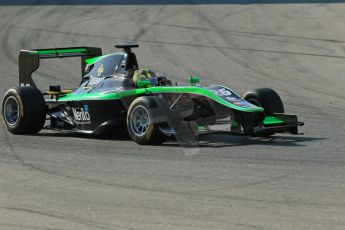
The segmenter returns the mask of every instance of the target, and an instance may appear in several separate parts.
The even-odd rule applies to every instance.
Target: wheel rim
[[[130,125],[131,129],[135,135],[139,136],[143,136],[147,133],[150,123],[148,110],[145,107],[141,106],[136,106],[131,114]]]
[[[16,125],[17,125],[20,116],[19,105],[18,101],[15,97],[11,96],[7,98],[4,104],[4,116],[7,124],[12,127]]]

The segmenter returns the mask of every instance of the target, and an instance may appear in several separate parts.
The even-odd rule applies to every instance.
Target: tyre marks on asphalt
[[[145,39],[134,39],[131,41],[135,42],[150,43],[162,45],[172,45],[184,47],[208,48],[212,48],[226,50],[246,51],[248,52],[261,53],[280,54],[293,55],[308,56],[324,58],[328,58],[345,59],[345,55],[336,55],[317,53],[312,53],[277,50],[263,49],[246,48],[227,46],[218,45],[202,44],[197,44],[177,42],[168,41],[164,41]],[[27,30],[39,31],[57,34],[71,35],[87,37],[101,38],[105,39],[123,41],[129,41],[128,38],[117,36],[110,36],[98,35],[89,33],[85,33],[71,32],[54,30],[37,28],[32,27],[14,26],[15,27]]]
[[[179,28],[189,30],[197,30],[211,32],[230,34],[236,35],[236,34],[240,35],[244,35],[247,37],[259,36],[271,38],[270,37],[286,38],[299,40],[316,41],[331,43],[345,43],[345,40],[340,40],[328,38],[319,38],[302,36],[298,36],[283,34],[266,33],[258,32],[243,31],[235,30],[231,30],[218,28],[208,27],[204,27],[190,26],[173,24],[165,23],[156,23],[156,25],[167,27]],[[233,14],[230,11],[229,14]],[[246,10],[248,9],[244,9],[242,10]]]
[[[134,228],[118,225],[113,225],[96,222],[91,220],[91,218],[84,218],[70,214],[66,215],[65,214],[47,210],[41,207],[37,208],[12,207],[5,206],[1,207],[0,205],[0,209],[3,209],[14,212],[23,212],[28,213],[32,215],[36,215],[41,216],[47,218],[52,218],[73,223],[84,226],[92,227],[98,229],[105,229],[112,230],[112,229],[116,230],[120,228],[126,230],[138,230],[138,228]],[[32,227],[35,229],[57,229],[55,228],[46,228]],[[27,224],[25,228],[29,227],[27,226]],[[1,222],[0,225],[1,227]]]

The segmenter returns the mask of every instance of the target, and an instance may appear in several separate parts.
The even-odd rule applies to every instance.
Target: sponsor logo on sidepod
[[[77,124],[89,124],[91,123],[91,119],[89,111],[88,105],[84,105],[84,108],[77,109],[75,108],[72,109],[74,117],[75,120]]]

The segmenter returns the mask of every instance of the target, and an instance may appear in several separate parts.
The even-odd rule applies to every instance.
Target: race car
[[[297,120],[297,116],[284,114],[284,108],[281,98],[274,90],[267,88],[256,89],[248,92],[241,97],[228,87],[221,84],[201,85],[199,77],[194,76],[188,77],[188,84],[182,85],[174,84],[164,76],[157,76],[153,71],[139,67],[136,56],[132,50],[140,45],[117,45],[119,52],[103,55],[100,47],[71,47],[47,49],[21,50],[19,56],[19,85],[8,90],[3,98],[2,109],[2,116],[6,127],[12,134],[34,134],[43,129],[77,132],[93,134],[114,133],[127,130],[130,137],[139,144],[162,144],[170,135],[185,144],[191,143],[203,134],[213,132],[223,132],[236,135],[261,136],[268,136],[278,133],[298,134],[298,127],[304,124]],[[51,58],[67,58],[80,57],[82,77],[79,86],[74,89],[63,89],[58,85],[52,85],[46,90],[38,89],[32,77],[32,73],[39,68],[40,60]]]

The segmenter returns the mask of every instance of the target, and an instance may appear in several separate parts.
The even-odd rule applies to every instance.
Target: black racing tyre
[[[34,134],[38,132],[43,128],[46,118],[46,106],[45,101],[41,93],[37,88],[33,87],[15,87],[8,90],[5,94],[2,105],[2,116],[4,123],[6,127],[11,133],[16,134]]]
[[[132,139],[139,144],[144,145],[158,145],[164,142],[168,137],[160,131],[159,127],[159,123],[152,124],[150,118],[152,114],[150,110],[159,107],[154,97],[148,97],[139,97],[134,100],[131,104],[128,110],[127,115],[127,121],[126,119],[128,133],[131,138]]]
[[[248,92],[243,95],[243,98],[250,103],[263,108],[265,116],[270,116],[274,114],[275,113],[284,113],[284,108],[283,103],[280,97],[273,89],[267,88],[259,88]],[[267,130],[259,135],[257,134],[254,136],[268,137],[274,134],[276,132]]]
[[[265,115],[269,116],[274,114],[275,113],[284,113],[284,108],[283,103],[280,97],[273,89],[267,88],[259,88],[248,92],[243,95],[243,98],[250,103],[261,107],[264,108]]]

